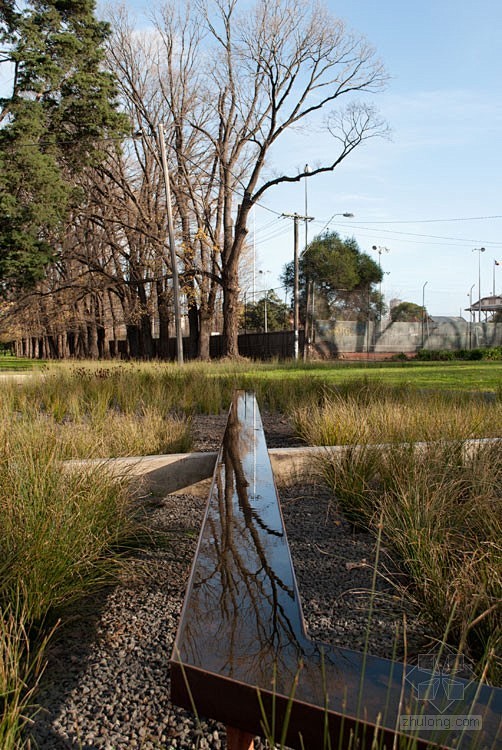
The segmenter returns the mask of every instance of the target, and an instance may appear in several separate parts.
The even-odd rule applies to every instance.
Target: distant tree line
[[[242,304],[239,274],[245,255],[250,211],[273,187],[332,171],[367,139],[386,134],[386,127],[372,107],[357,97],[381,90],[387,76],[372,47],[319,4],[288,0],[259,0],[251,7],[240,0],[209,0],[194,4],[168,3],[156,13],[154,33],[139,32],[123,8],[113,11],[107,22],[96,19],[94,0],[36,0],[19,6],[12,0],[0,4],[1,63],[12,73],[11,91],[0,100],[0,321],[2,338],[23,339],[28,356],[108,356],[112,343],[124,337],[130,357],[167,356],[169,336],[173,334],[172,270],[167,241],[165,179],[160,158],[159,123],[164,125],[174,211],[177,265],[187,310],[192,354],[207,359],[218,299],[222,299],[223,330],[227,354],[235,356]],[[267,165],[275,146],[293,126],[310,121],[322,112],[334,145],[316,169],[273,172]],[[374,296],[366,270],[358,266],[359,283],[341,266],[326,302],[344,307],[342,297],[332,291],[351,284]]]

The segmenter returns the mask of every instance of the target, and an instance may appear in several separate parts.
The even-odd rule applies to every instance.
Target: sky
[[[333,213],[353,212],[354,219],[335,217],[329,228],[357,239],[360,247],[381,262],[384,273],[382,288],[387,303],[395,298],[425,305],[430,315],[470,316],[463,310],[478,299],[479,274],[482,297],[492,293],[495,278],[496,293],[502,294],[502,266],[496,266],[494,260],[502,260],[502,206],[500,193],[502,170],[502,69],[500,43],[502,28],[502,4],[497,0],[426,0],[411,2],[404,0],[340,0],[328,3],[332,12],[345,20],[349,27],[365,36],[376,48],[391,78],[385,91],[370,98],[392,130],[391,140],[369,140],[344,161],[331,175],[314,177],[307,185],[308,213],[317,219],[308,226],[309,237],[322,230]],[[276,286],[283,265],[293,257],[293,229],[291,220],[280,237],[272,230],[286,220],[276,219],[264,209],[256,209],[256,248],[259,270],[258,280],[267,279],[265,286]],[[328,141],[296,135],[280,158],[293,161],[298,167],[321,160]],[[304,214],[305,186],[296,185],[269,192],[263,203],[276,211]],[[371,251],[372,245],[382,249],[382,253]],[[485,252],[474,251],[484,246]]]
[[[386,300],[399,299],[425,305],[430,315],[468,316],[464,309],[479,299],[479,281],[482,296],[502,292],[502,265],[496,267],[495,260],[502,262],[502,205],[500,191],[502,171],[502,65],[501,61],[502,3],[496,0],[327,0],[328,9],[374,46],[390,77],[385,91],[364,99],[375,105],[392,130],[390,140],[373,139],[361,145],[333,173],[313,177],[307,183],[308,213],[316,219],[307,226],[309,239],[327,227],[346,237],[355,237],[361,249],[380,262],[384,273],[382,288]],[[283,213],[305,213],[305,182],[273,188],[265,194],[251,219],[249,239],[256,251],[255,290],[278,288],[284,265],[293,258],[293,221],[277,216]],[[319,130],[304,130],[287,134],[266,168],[296,174],[307,164],[322,164],[333,142]],[[152,4],[143,0],[125,0],[143,28],[149,25],[147,16]],[[354,213],[354,218],[341,218],[343,212]],[[301,250],[305,235],[301,227]]]

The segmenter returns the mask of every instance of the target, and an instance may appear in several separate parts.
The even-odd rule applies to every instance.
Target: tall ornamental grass
[[[502,401],[494,396],[489,399],[477,394],[419,391],[408,386],[392,387],[381,384],[357,383],[342,387],[336,392],[326,390],[321,401],[297,407],[293,411],[293,420],[298,433],[309,445],[344,445],[374,443],[391,443],[500,437],[502,433]]]
[[[127,485],[107,475],[103,467],[61,471],[61,461],[66,455],[62,447],[47,443],[40,431],[30,432],[21,420],[1,427],[0,433],[0,747],[6,749],[22,747],[22,730],[29,715],[37,680],[43,667],[45,647],[58,618],[70,604],[112,578],[118,564],[120,550],[133,539],[136,532]]]
[[[62,370],[22,384],[4,382],[0,396],[0,423],[4,425],[13,424],[31,432],[41,444],[53,447],[61,458],[111,457],[185,452],[191,449],[190,418],[172,409],[172,402],[161,383],[155,388],[135,377],[126,378],[120,373],[104,376],[99,373]]]
[[[401,561],[408,576],[409,585],[408,594],[414,597],[430,624],[431,632],[440,638],[446,633],[447,638],[476,662],[481,673],[488,663],[488,677],[500,685],[502,674],[500,658],[502,643],[500,593],[502,589],[502,449],[500,443],[486,443],[467,448],[461,441],[426,445],[388,446],[380,448],[365,445],[353,446],[342,452],[327,453],[322,462],[322,471],[347,518],[355,525],[376,531],[381,527],[383,541]]]
[[[485,396],[471,392],[423,391],[410,384],[390,385],[378,380],[358,377],[343,378],[353,371],[299,366],[255,365],[245,362],[220,362],[216,363],[190,363],[181,368],[174,364],[152,363],[67,364],[51,367],[48,371],[21,384],[4,381],[0,395],[0,415],[41,419],[52,426],[56,439],[64,441],[70,457],[86,457],[90,442],[94,447],[94,456],[133,455],[186,451],[190,449],[190,418],[196,413],[217,414],[228,411],[235,389],[254,390],[262,410],[277,411],[293,416],[298,431],[309,444],[328,444],[351,443],[363,424],[367,433],[386,424],[388,440],[435,439],[437,435],[447,437],[445,430],[454,437],[488,437],[502,433],[502,391]]]

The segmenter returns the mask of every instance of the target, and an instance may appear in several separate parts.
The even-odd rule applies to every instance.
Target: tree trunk
[[[212,323],[213,316],[201,310],[200,318],[199,339],[198,358],[203,361],[208,361],[210,358],[210,343]]]
[[[98,338],[97,327],[95,323],[87,324],[87,346],[88,356],[92,359],[98,359],[99,355],[98,344]]]
[[[108,352],[106,334],[105,328],[102,324],[98,324],[97,329],[97,337],[98,357],[101,359],[108,358],[109,355]]]
[[[157,301],[159,324],[159,336],[158,357],[163,360],[169,360],[169,324],[170,320],[169,311],[169,294],[162,288],[162,282],[158,281],[157,284]]]
[[[138,325],[134,324],[126,324],[126,331],[128,346],[128,353],[131,358],[136,359],[140,359],[140,333]]]
[[[47,334],[47,340],[48,348],[50,355],[51,359],[59,359],[60,357],[59,351],[57,343],[57,337],[51,334]]]
[[[188,358],[193,359],[200,356],[200,334],[199,311],[196,304],[192,303],[189,307],[188,311],[189,333],[189,337]]]
[[[237,268],[231,267],[224,270],[223,279],[224,296],[223,305],[223,331],[225,351],[227,356],[235,358],[239,356],[238,343],[239,300],[238,272]]]
[[[69,357],[74,357],[76,352],[75,338],[75,334],[73,331],[69,331],[68,333],[67,331],[67,348]]]
[[[77,358],[82,359],[88,358],[88,353],[87,344],[88,346],[87,337],[87,332],[82,325],[78,332],[76,344],[76,354]]]
[[[140,329],[141,333],[140,340],[140,347],[141,357],[146,360],[151,360],[153,353],[153,344],[151,326],[151,319],[149,313],[146,312],[141,315],[141,320]]]

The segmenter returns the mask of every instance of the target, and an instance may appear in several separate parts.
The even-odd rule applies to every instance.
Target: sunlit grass
[[[381,523],[383,541],[402,563],[409,578],[409,594],[414,597],[429,622],[430,631],[440,638],[445,632],[452,643],[476,662],[481,673],[487,660],[491,659],[487,675],[498,684],[502,676],[502,664],[492,657],[502,647],[502,630],[500,622],[500,592],[502,588],[502,451],[500,445],[486,443],[467,449],[462,443],[449,441],[425,446],[388,446],[384,449],[361,444],[344,451],[325,455],[322,465],[323,473],[347,518],[356,525],[376,531]]]
[[[6,380],[1,383],[0,406],[13,413],[24,414],[42,413],[60,423],[95,421],[101,416],[103,423],[113,414],[127,415],[135,419],[144,413],[186,417],[196,413],[223,413],[227,411],[235,388],[254,390],[261,409],[288,413],[302,405],[309,407],[323,403],[328,395],[356,393],[368,386],[416,392],[418,404],[425,389],[438,390],[438,379],[442,381],[438,391],[474,392],[490,391],[494,404],[500,404],[502,397],[502,363],[427,363],[422,366],[385,365],[363,367],[350,365],[286,363],[223,362],[189,363],[182,367],[173,364],[155,363],[63,363],[51,366],[46,373],[30,377],[23,383]]]
[[[15,357],[13,356],[0,354],[0,373],[5,372],[11,372],[24,371],[39,370],[44,368],[47,362],[40,360],[35,360]]]
[[[0,744],[2,748],[22,747],[21,735],[38,677],[43,666],[45,647],[57,617],[70,604],[105,582],[110,582],[117,567],[119,550],[135,536],[137,530],[131,510],[131,498],[125,482],[111,477],[102,466],[61,470],[64,450],[46,442],[42,433],[30,430],[26,424],[14,423],[2,431],[0,442],[0,516],[1,522],[0,569]]]
[[[342,445],[362,443],[385,443],[466,439],[502,436],[502,401],[463,394],[433,391],[425,392],[403,386],[397,388],[378,383],[366,383],[355,389],[346,389],[337,393],[327,393],[321,403],[315,403],[293,409],[293,420],[298,432],[309,445]]]

